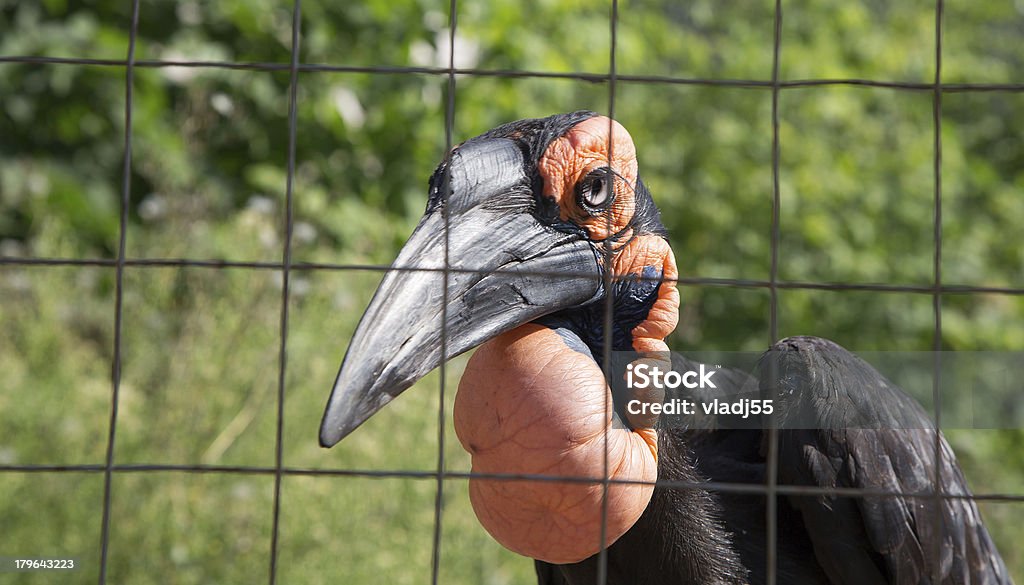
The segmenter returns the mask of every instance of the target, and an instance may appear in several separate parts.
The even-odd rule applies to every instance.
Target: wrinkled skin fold
[[[600,368],[591,357],[568,347],[561,336],[545,326],[527,324],[485,343],[470,359],[455,400],[455,427],[463,447],[472,455],[473,473],[522,474],[589,479],[585,482],[534,481],[472,478],[470,482],[470,497],[477,517],[494,538],[517,553],[555,563],[573,563],[585,559],[616,540],[634,524],[647,506],[657,474],[657,435],[653,429],[632,430],[612,427],[611,397]],[[645,484],[612,483],[608,486],[606,511],[602,511],[604,496],[603,477],[618,481],[649,482]],[[604,543],[600,539],[603,513],[607,523]],[[607,448],[607,476],[603,473]]]

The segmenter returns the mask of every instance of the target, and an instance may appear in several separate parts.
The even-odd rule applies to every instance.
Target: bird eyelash
[[[629,181],[629,180],[618,171],[609,167],[604,167],[607,173],[612,176],[612,182],[613,192],[615,191],[614,187],[620,182],[625,185],[631,195],[632,194],[635,198],[635,187]],[[614,205],[614,199],[612,203],[607,209],[611,209]]]
[[[621,173],[611,167],[605,166],[591,171],[577,184],[576,191],[577,204],[593,216],[603,215],[614,209],[617,203],[617,185],[620,180],[635,198],[635,188]],[[608,188],[609,188],[608,201],[604,202],[597,206],[592,206],[587,202],[582,190],[587,185],[598,178],[609,181]]]

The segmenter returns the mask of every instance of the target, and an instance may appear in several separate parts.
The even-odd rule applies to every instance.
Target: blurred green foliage
[[[933,282],[934,140],[932,81],[935,75],[934,2],[784,1],[780,78],[858,78],[923,84],[912,90],[842,86],[785,88],[779,94],[781,227],[780,280],[929,285]],[[281,273],[261,270],[128,266],[124,276],[123,367],[115,462],[274,466]],[[127,256],[277,262],[283,255],[289,72],[157,66],[135,68]],[[445,151],[446,75],[307,71],[299,76],[293,248],[294,261],[387,265],[423,210],[426,180]],[[683,276],[769,279],[772,178],[772,93],[768,88],[619,81],[613,111],[637,142],[642,174],[662,209]],[[0,62],[0,257],[113,259],[118,248],[126,73],[120,66]],[[106,449],[114,339],[115,272],[111,266],[0,266],[0,464],[103,464]],[[110,577],[116,583],[254,582],[267,577],[274,483],[271,476],[116,473],[112,487]],[[436,467],[438,376],[432,375],[331,452],[315,446],[319,415],[347,341],[381,273],[298,269],[291,280],[283,464],[294,467],[430,471]],[[949,91],[941,99],[943,283],[1001,287],[1024,287],[1024,93]],[[428,478],[284,477],[281,503],[280,582],[422,583],[429,579],[435,481]],[[774,2],[625,0],[620,3],[615,72],[622,75],[771,80]],[[608,73],[611,42],[608,5],[577,0],[459,2],[455,65],[495,70]],[[301,62],[360,67],[445,67],[448,63],[448,2],[419,0],[302,3]],[[181,1],[143,0],[140,9],[137,59],[289,63],[292,5],[269,0]],[[96,581],[104,478],[98,473],[57,474],[0,473],[0,555],[75,555],[83,566],[67,582]],[[779,294],[779,333],[828,336],[855,350],[927,350],[933,346],[933,298],[928,294],[783,290]],[[0,1],[0,54],[122,60],[127,55],[131,3],[108,0]],[[1019,1],[945,2],[943,82],[1024,83],[1024,9]],[[585,108],[608,112],[609,84],[571,79],[461,75],[456,78],[453,141],[461,141],[505,121]],[[769,293],[763,288],[686,287],[675,349],[759,350],[769,342]],[[462,480],[445,482],[440,577],[446,583],[530,582],[532,565],[492,542],[474,520]],[[942,347],[952,350],[1024,350],[1024,296],[952,293],[942,297]],[[1024,432],[953,430],[949,434],[975,492],[1021,493],[1024,486]],[[985,517],[1018,581],[1024,579],[1024,506],[987,502]],[[469,470],[448,422],[444,441],[448,469]],[[23,583],[47,582],[52,574],[5,574]],[[448,368],[448,408],[463,360]]]

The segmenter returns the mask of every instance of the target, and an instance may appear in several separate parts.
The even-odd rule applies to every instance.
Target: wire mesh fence
[[[267,561],[269,583],[278,582],[284,477],[391,478],[434,483],[431,543],[431,583],[443,582],[444,514],[448,482],[476,477],[512,481],[594,481],[560,477],[473,473],[451,469],[446,459],[446,406],[450,400],[446,371],[442,364],[436,405],[436,460],[431,469],[322,468],[286,464],[285,451],[290,355],[297,350],[289,344],[296,274],[365,272],[372,275],[403,268],[371,263],[334,263],[298,258],[294,252],[298,169],[297,147],[304,139],[298,117],[303,75],[360,74],[371,76],[426,76],[444,79],[443,129],[445,153],[459,141],[455,126],[459,110],[456,91],[463,81],[489,78],[583,82],[607,89],[604,112],[614,119],[623,85],[710,87],[770,93],[770,132],[757,137],[769,146],[770,204],[767,277],[680,276],[677,286],[767,291],[767,344],[780,339],[779,291],[816,291],[914,295],[929,299],[932,323],[930,349],[943,350],[943,302],[955,295],[996,295],[1010,298],[1024,296],[1024,283],[952,282],[944,276],[943,103],[949,94],[1024,93],[1024,83],[946,82],[943,74],[945,3],[939,0],[933,6],[934,44],[931,48],[933,78],[929,81],[902,81],[850,78],[786,79],[780,74],[785,40],[783,1],[774,1],[771,45],[762,49],[772,57],[765,79],[707,78],[621,72],[617,66],[622,8],[614,1],[607,11],[607,69],[604,73],[487,68],[458,65],[461,2],[447,5],[445,65],[372,65],[304,62],[301,58],[305,6],[297,0],[290,10],[288,63],[220,60],[137,59],[139,25],[146,20],[147,4],[134,0],[128,30],[127,55],[122,59],[0,54],[0,65],[110,68],[124,74],[122,162],[116,248],[111,257],[58,257],[29,254],[0,256],[0,266],[35,269],[95,267],[114,270],[110,406],[103,463],[53,464],[32,461],[0,463],[0,473],[95,473],[103,476],[99,542],[98,581],[107,583],[111,537],[116,530],[114,486],[118,477],[161,472],[265,476],[273,480]],[[125,319],[126,270],[138,268],[268,272],[281,277],[278,307],[273,459],[265,465],[123,462],[118,459]],[[227,260],[198,257],[135,257],[128,242],[132,228],[133,133],[138,72],[171,68],[273,72],[287,75],[287,152],[279,260]],[[781,104],[785,92],[834,87],[873,88],[924,95],[931,101],[931,270],[926,282],[857,282],[783,278],[783,151]],[[778,440],[771,431],[767,460],[768,477],[764,485],[657,481],[660,487],[763,495],[767,502],[765,561],[769,583],[776,583],[777,528],[776,495],[821,495],[956,499],[968,497],[979,501],[1023,503],[1024,493],[981,493],[971,496],[941,493],[937,474],[933,490],[919,493],[784,485],[776,477]],[[940,357],[936,357],[933,379],[936,424],[942,429]],[[447,265],[439,270],[446,284],[450,274],[474,269]],[[941,446],[936,433],[934,458],[941,462]],[[605,488],[616,480],[603,479]],[[787,6],[785,13],[801,9]],[[610,303],[606,319],[612,319]]]

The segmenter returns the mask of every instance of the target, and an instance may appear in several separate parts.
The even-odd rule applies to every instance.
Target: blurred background
[[[292,4],[271,0],[141,1],[137,36],[126,257],[132,260],[220,260],[257,265],[228,267],[130,263],[123,272],[122,377],[111,488],[108,579],[112,583],[249,583],[266,581],[271,559],[281,309],[287,166]],[[437,0],[306,1],[301,6],[300,64],[298,76],[294,211],[281,462],[289,469],[433,472],[437,467],[440,382],[436,371],[330,452],[317,447],[318,423],[345,346],[382,273],[378,270],[316,269],[306,264],[388,265],[424,210],[428,177],[446,151],[446,102],[453,97],[452,141],[459,142],[506,121],[581,109],[609,112],[610,4],[577,0],[458,2],[453,64],[476,72],[455,77],[455,96],[448,94],[449,2]],[[0,1],[0,556],[77,557],[80,569],[59,577],[62,583],[95,583],[99,572],[114,330],[130,1]],[[935,2],[782,1],[780,81],[864,79],[874,84],[788,84],[779,91],[780,282],[888,284],[925,291],[782,289],[778,294],[778,333],[824,335],[854,350],[929,350],[933,347],[934,161]],[[661,208],[683,277],[755,280],[754,285],[686,284],[673,349],[762,350],[769,344],[770,279],[774,1],[624,0],[618,5],[614,115],[635,137],[642,175]],[[1020,0],[945,1],[941,79],[942,283],[987,289],[942,295],[941,347],[947,350],[1023,351],[1024,337],[1024,4]],[[277,576],[279,583],[423,583],[430,582],[436,478],[286,474],[281,481]],[[439,578],[442,583],[529,583],[533,562],[501,549],[479,526],[469,506],[465,479],[443,481]],[[946,431],[975,493],[1024,495],[1024,431],[952,429]],[[982,513],[1018,583],[1024,580],[1024,501],[985,501]],[[443,447],[448,471],[469,471],[448,417]],[[243,473],[132,470],[138,464],[257,468]],[[2,582],[53,583],[54,573],[8,573]],[[447,368],[446,412],[465,359]],[[202,61],[210,66],[165,66],[167,62]],[[62,58],[26,63],[18,55]]]

